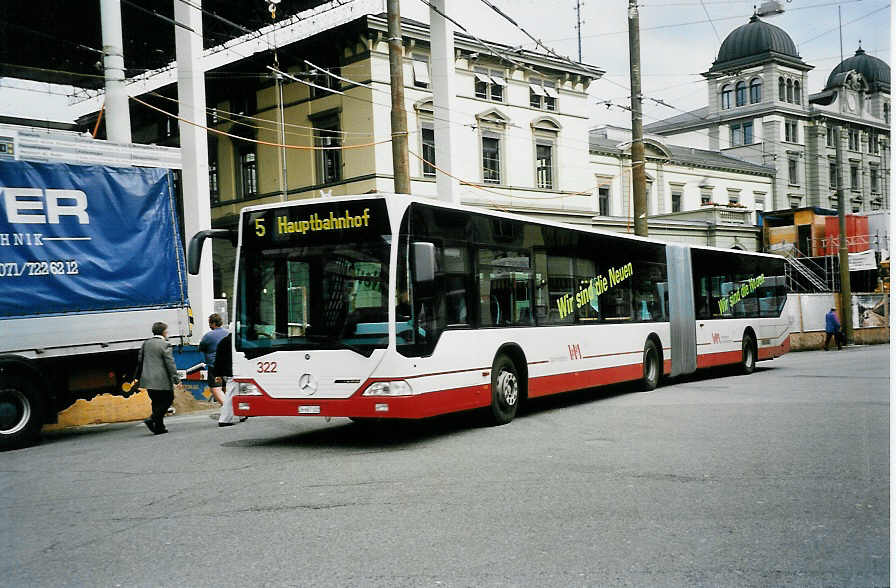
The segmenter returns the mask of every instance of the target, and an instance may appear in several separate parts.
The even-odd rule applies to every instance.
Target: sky
[[[672,108],[644,101],[644,124],[707,105],[706,84],[700,73],[709,69],[723,39],[735,28],[747,22],[759,0],[644,0],[639,4],[641,35],[642,85],[644,96],[665,101]],[[860,42],[865,51],[892,64],[890,40],[892,14],[888,0],[781,0],[786,13],[764,19],[788,32],[804,61],[816,68],[809,72],[809,93],[820,92],[830,72],[839,62],[838,5],[842,8],[844,58],[853,55]],[[599,101],[628,106],[629,92],[627,18],[627,0],[582,0],[582,61],[606,70],[605,76],[590,86],[589,93],[594,98],[593,125],[611,124],[630,127],[630,113],[617,107],[605,108]],[[490,0],[517,21],[521,26],[559,53],[577,60],[575,0]],[[70,88],[3,79],[0,93],[3,113],[65,120],[64,108]],[[480,38],[533,49],[534,43],[479,0],[447,0],[446,13]],[[421,0],[401,0],[401,13],[406,17],[429,22],[429,7]],[[30,89],[16,93],[8,87],[26,85]]]

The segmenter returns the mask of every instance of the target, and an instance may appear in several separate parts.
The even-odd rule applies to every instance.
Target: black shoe
[[[230,422],[219,422],[218,425],[220,427],[225,427],[232,426],[236,423]]]
[[[156,431],[155,422],[150,418],[142,420],[146,426],[152,433],[157,434]]]
[[[239,422],[242,423],[246,421],[250,417],[246,416],[242,416],[240,417],[239,418]]]
[[[168,432],[167,428],[161,427],[163,428],[156,428],[152,431],[155,435],[159,435],[164,434]]]

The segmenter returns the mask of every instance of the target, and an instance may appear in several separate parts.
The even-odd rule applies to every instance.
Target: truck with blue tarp
[[[16,447],[34,441],[44,423],[54,422],[57,414],[80,398],[88,399],[103,393],[121,393],[121,384],[135,376],[137,352],[156,321],[167,323],[171,343],[183,343],[190,337],[191,327],[184,258],[171,170],[157,167],[93,165],[8,159],[0,161],[0,448]]]

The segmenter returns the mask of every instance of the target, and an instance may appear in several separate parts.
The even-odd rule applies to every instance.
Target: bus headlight
[[[368,386],[363,393],[364,396],[401,396],[412,395],[413,391],[409,383],[403,380],[397,380],[393,381],[375,382]]]
[[[254,383],[244,382],[239,382],[238,395],[261,396],[262,394]]]

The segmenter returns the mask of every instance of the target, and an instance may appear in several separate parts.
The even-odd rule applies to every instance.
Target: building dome
[[[737,28],[729,34],[721,44],[717,57],[710,71],[712,72],[749,65],[758,62],[763,62],[775,58],[801,65],[805,67],[790,36],[782,29],[761,20],[755,15],[750,18],[748,23]]]
[[[830,73],[824,90],[830,89],[838,85],[838,75],[853,70],[861,74],[872,92],[880,90],[890,92],[890,65],[878,58],[867,54],[860,46],[854,56],[848,58],[843,61]]]

